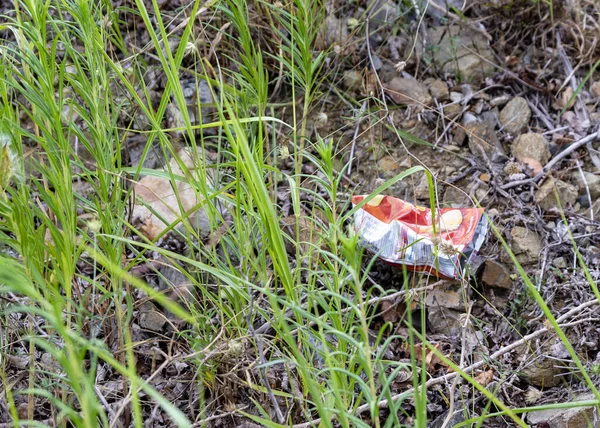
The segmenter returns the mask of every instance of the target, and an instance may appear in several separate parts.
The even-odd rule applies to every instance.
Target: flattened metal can
[[[483,208],[441,208],[434,211],[390,196],[378,195],[354,213],[355,230],[359,234],[361,245],[388,263],[396,265],[405,265],[409,270],[429,272],[442,278],[461,279],[466,273],[470,263],[477,254],[485,239],[488,229],[487,219],[483,214]],[[356,195],[351,198],[354,205],[360,203],[367,195]]]

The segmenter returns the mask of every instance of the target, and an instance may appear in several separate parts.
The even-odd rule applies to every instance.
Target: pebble
[[[595,81],[591,86],[590,91],[592,95],[593,96],[597,98],[600,97],[600,81]]]
[[[515,135],[519,134],[527,125],[531,117],[531,111],[526,100],[522,97],[516,97],[507,103],[507,105],[500,111],[500,121],[504,127],[505,131],[510,134]]]
[[[521,162],[524,162],[526,158],[530,158],[536,160],[544,166],[550,159],[549,143],[541,134],[533,133],[526,133],[519,136],[513,143],[511,147],[511,152],[516,159]]]
[[[322,25],[320,34],[317,41],[318,49],[326,49],[333,45],[338,45],[343,46],[348,41],[349,33],[345,21],[337,18],[333,15],[328,15]]]
[[[535,201],[542,209],[547,210],[554,208],[558,208],[555,192],[555,186],[560,200],[561,207],[565,208],[569,205],[573,205],[576,201],[579,195],[578,190],[576,187],[566,182],[549,177],[544,183],[535,193]]]
[[[434,65],[440,68],[446,73],[456,76],[458,80],[477,86],[494,70],[493,65],[494,55],[485,36],[465,26],[451,24],[438,26],[430,28],[427,40],[430,47],[434,47],[431,52]]]
[[[459,336],[462,330],[462,325],[460,317],[462,313],[456,310],[438,306],[429,309],[427,312],[427,318],[429,330],[435,334],[443,334],[447,336]]]
[[[447,84],[443,80],[437,79],[429,84],[429,89],[433,97],[440,101],[445,101],[449,99],[449,89]]]
[[[158,332],[163,330],[163,328],[167,321],[165,315],[157,311],[152,304],[144,304],[140,310],[139,319],[138,323],[140,327],[147,330]]]
[[[557,257],[552,261],[552,265],[557,268],[559,269],[563,269],[567,267],[567,265],[566,261],[564,257]]]
[[[592,199],[596,199],[600,197],[600,176],[594,174],[583,170],[583,179],[579,171],[580,170],[574,170],[572,177],[573,181],[579,189],[579,194],[587,197],[586,186],[586,182]]]
[[[463,297],[464,295],[462,287],[460,283],[451,281],[445,281],[443,284],[427,292],[425,299],[425,305],[428,307],[442,307],[450,309],[464,309],[465,305]]]
[[[394,102],[398,104],[402,104],[424,106],[428,106],[433,103],[433,99],[425,85],[414,79],[396,77],[384,86],[387,91],[387,93]]]
[[[503,161],[506,157],[502,146],[492,126],[486,122],[480,122],[471,122],[466,124],[465,129],[468,136],[468,144],[471,151],[474,155],[480,158],[482,157],[481,151],[483,151],[491,161],[496,162]]]
[[[485,263],[483,272],[482,279],[483,284],[490,286],[508,289],[512,288],[512,281],[510,277],[510,270],[503,264],[496,261],[491,260],[487,260]]]
[[[542,248],[540,237],[537,233],[520,226],[514,226],[510,233],[512,241],[511,244],[511,248],[520,264],[525,265],[537,262],[540,253]]]
[[[350,90],[355,91],[359,91],[362,86],[362,74],[357,70],[348,70],[344,75],[342,80],[345,87]]]
[[[590,425],[595,426],[593,421],[597,420],[595,407],[590,407],[558,408],[554,409],[552,408],[534,411],[527,413],[526,419],[529,424],[533,426],[551,428],[588,428]],[[572,401],[578,401],[591,400],[595,399],[594,394],[585,394],[573,398]]]

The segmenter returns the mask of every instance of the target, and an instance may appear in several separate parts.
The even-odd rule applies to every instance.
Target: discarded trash
[[[430,272],[440,277],[459,279],[464,275],[469,264],[481,247],[488,230],[488,223],[482,208],[443,208],[435,210],[435,228],[431,209],[420,207],[390,196],[378,195],[356,212],[354,217],[356,230],[361,238],[361,245],[387,262],[396,265],[406,265],[409,270]],[[352,199],[354,205],[360,203],[366,196],[355,195]]]

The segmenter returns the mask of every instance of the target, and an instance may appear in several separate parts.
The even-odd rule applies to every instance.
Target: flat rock
[[[561,205],[564,208],[575,203],[578,198],[578,189],[574,186],[566,182],[549,177],[542,186],[536,191],[534,199],[537,204],[544,210],[549,210],[553,208],[558,208],[558,203],[556,199],[555,188],[556,188]]]
[[[597,81],[593,83],[590,88],[591,95],[597,98],[600,97],[600,81]]]
[[[513,135],[519,134],[527,125],[531,117],[531,111],[526,100],[521,97],[516,97],[509,101],[500,113],[500,120],[506,132]]]
[[[375,29],[387,24],[390,24],[397,20],[400,16],[400,11],[398,5],[388,0],[371,0],[368,5],[368,9],[371,11],[369,20]]]
[[[465,303],[463,298],[465,290],[464,291],[460,283],[452,281],[445,281],[443,284],[433,289],[428,291],[425,297],[425,305],[428,307],[442,307],[450,309],[465,309]]]
[[[491,124],[487,122],[474,121],[469,123],[464,126],[468,139],[469,148],[473,154],[480,158],[482,157],[482,150],[491,161],[496,162],[503,161],[506,157],[504,150]]]
[[[188,182],[175,179],[171,180],[167,177],[166,168],[157,170],[162,176],[147,175],[133,185],[134,194],[137,200],[133,210],[132,217],[134,225],[138,225],[142,233],[149,239],[154,240],[168,227],[176,222],[178,228],[182,227],[181,219],[186,216],[194,228],[203,236],[207,236],[210,232],[210,221],[204,209],[197,207],[203,196]],[[180,162],[200,181],[197,171],[201,167],[197,164],[203,161],[199,151],[198,156],[193,156],[191,150],[183,149],[176,154]],[[177,159],[173,158],[169,163],[174,177],[185,175]],[[206,180],[212,181],[208,169],[205,176]]]
[[[474,416],[470,409],[463,408],[454,411],[446,427],[453,427],[458,424],[461,423]],[[448,410],[431,422],[428,426],[430,428],[442,428],[448,416]]]
[[[328,15],[322,25],[320,33],[316,43],[318,49],[325,49],[335,45],[344,46],[348,41],[349,34],[346,21],[335,17],[334,15]]]
[[[434,307],[428,309],[427,314],[428,327],[431,332],[435,334],[443,334],[447,336],[459,336],[462,331],[461,318],[460,320],[461,312],[443,307]]]
[[[439,79],[434,79],[429,85],[429,90],[432,96],[439,101],[445,101],[449,99],[449,89],[447,84],[443,81]]]
[[[428,42],[433,62],[445,72],[453,74],[462,81],[478,85],[494,70],[493,63],[495,59],[487,39],[481,34],[470,28],[457,25],[431,27],[429,31]]]
[[[537,262],[542,247],[540,238],[538,234],[523,227],[516,226],[510,231],[511,239],[510,247],[520,264],[525,265]]]
[[[591,426],[595,426],[594,423],[599,417],[595,414],[595,407],[583,407],[564,409],[548,409],[529,412],[526,417],[527,422],[532,425],[538,425],[545,423],[547,428],[587,428]],[[592,394],[587,394],[576,397],[575,401],[591,400],[595,398]]]
[[[557,365],[557,361],[554,359],[542,357],[540,359],[529,363],[522,369],[519,375],[522,378],[530,385],[542,388],[548,388],[556,386],[561,382],[561,377],[557,376],[563,371]]]
[[[162,330],[167,321],[166,316],[155,309],[154,305],[150,304],[144,304],[140,310],[139,318],[138,322],[140,327],[147,330],[158,332]]]
[[[529,158],[538,161],[541,165],[545,165],[549,161],[551,154],[549,150],[549,143],[541,134],[533,133],[526,133],[519,136],[513,143],[511,147],[511,152],[516,159],[521,162],[525,162]]]
[[[512,288],[512,281],[510,277],[510,270],[503,264],[493,260],[487,260],[485,263],[482,278],[482,283],[488,286],[497,287],[501,288],[508,289]]]
[[[586,189],[586,183],[589,190],[592,199],[596,199],[600,197],[600,176],[584,171],[582,179],[581,175],[577,169],[572,175],[573,181],[579,189],[579,194],[587,196]]]
[[[360,91],[362,86],[362,74],[357,70],[349,70],[344,73],[342,80],[346,88],[353,91]]]
[[[386,84],[384,86],[387,91],[387,93],[395,103],[402,104],[424,106],[428,106],[433,103],[433,99],[425,85],[414,79],[396,77]]]

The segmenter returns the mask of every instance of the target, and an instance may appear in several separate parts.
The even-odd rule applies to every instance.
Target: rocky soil
[[[340,162],[351,165],[345,181],[347,192],[368,193],[388,179],[417,164],[433,172],[439,206],[458,207],[483,206],[499,233],[490,232],[468,282],[457,283],[412,275],[412,286],[430,288],[418,307],[426,307],[428,339],[512,408],[591,398],[564,345],[551,329],[500,238],[504,239],[520,265],[564,329],[565,334],[599,386],[600,365],[600,310],[589,282],[597,284],[600,277],[600,71],[592,67],[600,52],[594,41],[600,39],[600,8],[592,2],[581,2],[575,11],[571,2],[555,2],[552,25],[548,5],[534,2],[477,1],[448,13],[442,5],[429,9],[422,22],[404,2],[380,1],[330,2],[318,49],[328,50],[327,79],[309,120],[310,136],[333,137],[342,149]],[[462,381],[450,392],[458,397],[453,415],[448,415],[447,395],[452,381],[447,366],[431,363],[428,413],[434,427],[450,426],[484,411],[484,396]],[[134,312],[133,341],[149,341],[140,369],[148,375],[166,359],[151,341],[173,335],[180,322],[148,302]],[[151,381],[161,393],[192,416],[199,399],[190,384],[195,368],[183,362],[170,365]],[[529,412],[525,421],[536,427],[585,427],[599,416],[590,408]],[[429,206],[429,187],[424,173],[393,184],[387,193],[417,204]],[[399,337],[406,336],[404,299],[381,303],[377,323],[392,322]],[[400,289],[404,280],[402,270],[377,262],[369,276],[384,289]],[[169,267],[136,273],[158,287],[169,281],[185,289],[187,278]],[[189,105],[211,103],[210,90],[182,71],[182,82]],[[146,76],[152,102],[157,102],[166,85],[157,60],[148,54]],[[149,37],[136,18],[126,13],[123,26],[135,46],[144,47]],[[148,237],[156,236],[165,227],[139,210],[137,226]],[[143,145],[137,136],[127,138],[126,160],[136,167]],[[117,375],[109,373],[98,382],[111,404],[118,400],[109,394],[119,391]],[[246,420],[232,415],[209,422],[208,426],[255,426]],[[142,130],[149,126],[135,111],[124,111],[122,121]],[[237,408],[247,408],[251,402],[242,390],[225,392]],[[397,338],[388,358],[402,360],[409,356],[403,342]],[[147,176],[138,193],[144,198],[144,188],[161,188],[161,180]],[[145,159],[147,168],[161,167],[167,161],[158,153]],[[178,123],[178,110],[170,105],[164,125],[171,128]],[[9,362],[13,374],[24,370],[28,361],[14,357]],[[511,422],[497,417],[484,423],[489,427],[506,427]],[[165,18],[173,17],[176,6],[161,1]],[[191,353],[186,344],[174,341],[173,353]],[[165,239],[160,244],[182,252],[178,242]],[[147,426],[165,426],[155,414]],[[215,401],[209,409],[214,414],[225,413]],[[396,385],[398,393],[411,387],[410,381]],[[42,405],[38,413],[40,420],[50,416]],[[271,376],[285,378],[285,371],[274,369]],[[284,89],[276,101],[289,102]]]

